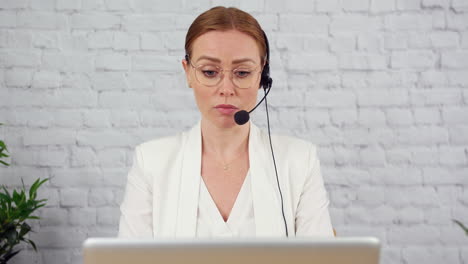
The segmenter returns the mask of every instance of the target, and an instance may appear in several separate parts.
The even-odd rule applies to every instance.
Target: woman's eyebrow
[[[221,63],[221,60],[217,58],[204,55],[200,57],[196,60],[197,62],[204,59],[212,61],[219,63]]]
[[[213,61],[214,62],[221,63],[221,60],[217,58],[208,56],[206,55],[202,55],[196,60],[197,62],[204,59],[207,60]],[[249,58],[240,58],[242,59],[237,59],[232,61],[232,64],[237,64],[245,62],[250,62],[255,63],[255,61],[253,59]]]

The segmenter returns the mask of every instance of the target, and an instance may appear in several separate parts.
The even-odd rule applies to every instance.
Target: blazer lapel
[[[195,237],[196,233],[197,213],[198,208],[199,192],[201,174],[201,136],[200,121],[187,133],[187,139],[183,147],[183,151],[184,155],[182,163],[182,167],[180,180],[179,201],[176,230],[176,237]]]
[[[277,185],[273,162],[271,152],[269,146],[268,138],[263,136],[258,128],[250,121],[249,148],[249,159],[250,163],[252,198],[253,202],[256,232],[256,237],[266,237],[285,236],[283,220],[281,210],[281,202]]]

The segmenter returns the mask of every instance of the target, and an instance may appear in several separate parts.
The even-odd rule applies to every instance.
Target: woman
[[[250,122],[243,125],[236,124],[233,115],[240,110],[250,110],[255,106],[260,85],[266,86],[264,78],[268,76],[269,51],[266,36],[256,20],[249,14],[234,8],[215,7],[205,12],[195,19],[187,33],[185,47],[187,54],[182,62],[188,85],[193,91],[202,117],[199,123],[189,131],[175,136],[150,141],[136,147],[133,166],[129,174],[124,200],[121,206],[119,237],[238,237],[333,236],[328,209],[329,202],[323,183],[315,147],[308,142],[288,137],[272,137],[277,163],[277,177],[267,134]]]

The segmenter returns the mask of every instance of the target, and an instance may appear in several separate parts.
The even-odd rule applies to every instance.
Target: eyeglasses
[[[190,61],[190,66],[195,69],[195,76],[198,82],[203,85],[211,87],[219,84],[224,78],[224,72],[231,72],[231,79],[233,83],[237,88],[246,89],[251,87],[258,81],[259,77],[259,73],[258,68],[260,67],[241,66],[232,70],[224,69],[218,66],[207,64],[194,66]]]

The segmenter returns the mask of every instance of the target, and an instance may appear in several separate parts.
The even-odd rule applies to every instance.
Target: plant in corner
[[[3,184],[0,188],[0,264],[5,264],[13,257],[21,251],[16,247],[22,242],[29,244],[37,251],[35,243],[26,236],[31,231],[31,227],[25,222],[28,220],[36,220],[40,218],[32,214],[39,208],[45,206],[46,199],[37,199],[37,189],[49,179],[37,179],[27,191],[23,181],[22,188],[19,190],[8,191],[7,187]],[[0,139],[0,164],[4,166],[8,166],[11,165],[2,159],[9,156],[5,153],[9,152],[4,142]]]

